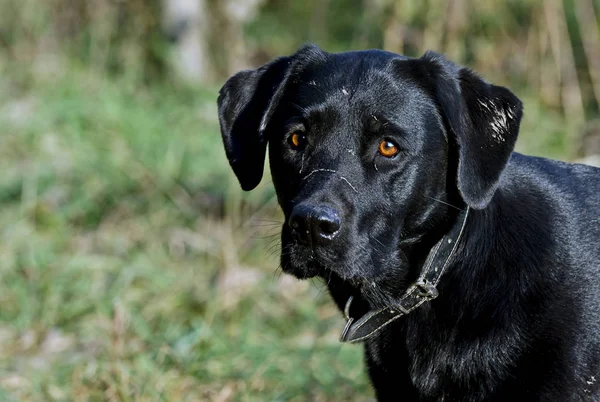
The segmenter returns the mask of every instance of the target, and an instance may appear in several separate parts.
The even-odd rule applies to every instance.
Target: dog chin
[[[308,279],[315,277],[322,273],[322,270],[316,267],[311,264],[303,263],[296,263],[289,258],[282,257],[281,262],[282,271],[287,274],[291,275],[301,280]]]
[[[315,270],[308,268],[288,267],[290,268],[283,268],[283,272],[284,272],[293,276],[297,278],[298,279],[303,280],[313,278],[319,275],[319,274],[320,273]]]

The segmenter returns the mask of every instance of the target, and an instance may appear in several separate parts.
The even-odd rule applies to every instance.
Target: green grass
[[[277,272],[277,225],[270,222],[279,218],[268,179],[255,193],[241,194],[221,149],[216,118],[215,91],[183,90],[162,86],[149,90],[131,88],[126,81],[108,80],[93,71],[75,69],[35,81],[12,66],[3,72],[15,78],[0,85],[0,301],[0,401],[364,401],[372,395],[363,371],[361,347],[338,344],[337,336],[343,321],[319,283],[298,282]]]

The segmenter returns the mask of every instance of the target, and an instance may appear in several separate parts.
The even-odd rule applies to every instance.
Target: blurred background
[[[241,69],[257,66],[276,56],[290,53],[309,40],[332,52],[377,47],[417,57],[430,48],[474,69],[492,82],[510,87],[526,104],[518,150],[538,155],[597,163],[600,152],[600,0],[396,0],[92,0],[3,0],[0,4],[0,384],[0,401],[365,401],[373,398],[362,366],[361,347],[337,343],[343,321],[319,281],[300,282],[280,274],[278,263],[280,218],[269,177],[253,193],[241,193],[222,151],[215,104],[218,89],[227,77]]]

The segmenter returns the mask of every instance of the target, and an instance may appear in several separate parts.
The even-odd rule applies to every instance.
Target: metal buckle
[[[421,278],[413,285],[417,288],[418,296],[426,298],[430,300],[437,298],[439,294],[439,292],[435,286],[424,278]]]

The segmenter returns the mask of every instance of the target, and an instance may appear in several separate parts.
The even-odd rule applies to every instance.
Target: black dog
[[[513,154],[522,115],[522,103],[508,89],[486,83],[469,69],[462,68],[431,52],[416,60],[379,50],[331,54],[309,45],[291,56],[277,59],[255,70],[240,72],[225,83],[218,100],[220,122],[226,153],[243,189],[252,190],[261,180],[267,143],[274,186],[286,219],[282,231],[282,270],[299,278],[324,277],[333,298],[349,319],[341,340],[365,342],[366,363],[379,400],[397,401],[543,401],[600,401],[600,169]]]

